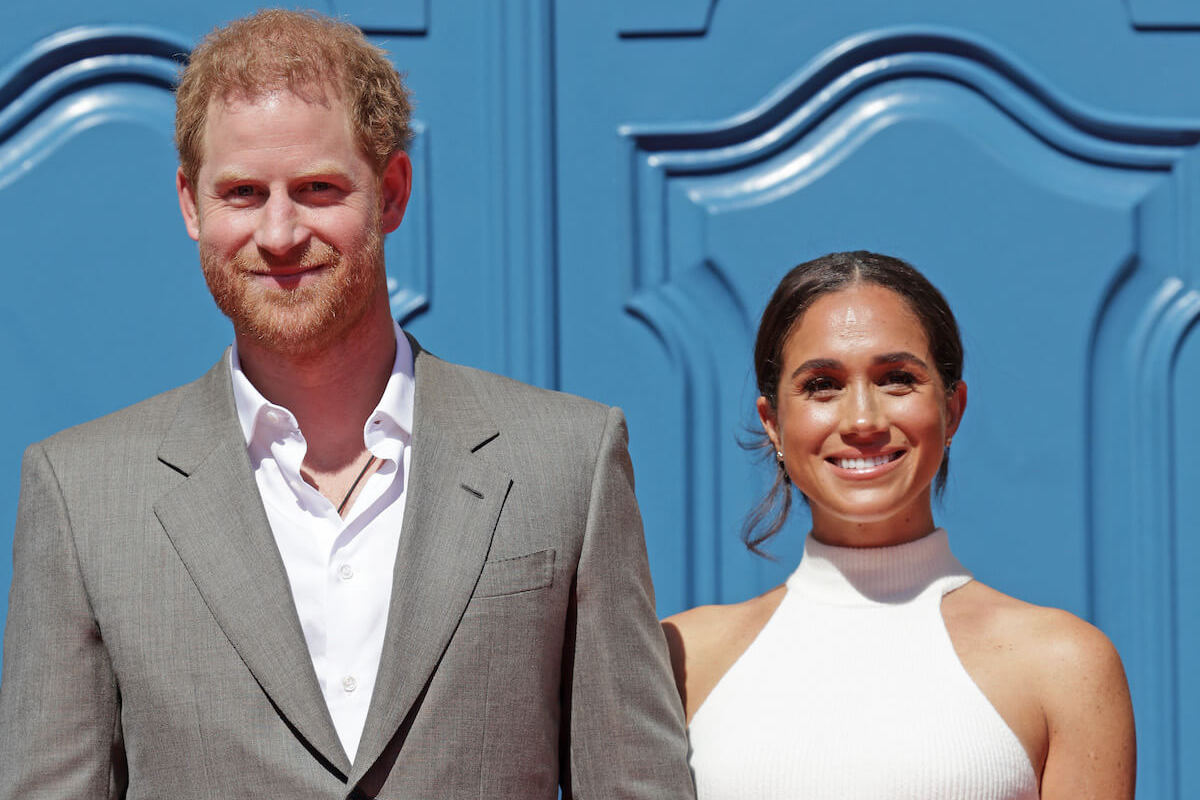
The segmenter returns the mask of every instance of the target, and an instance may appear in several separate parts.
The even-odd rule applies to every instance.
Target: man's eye
[[[317,192],[323,192],[331,190],[333,187],[331,183],[323,181],[313,181],[310,185],[311,190]]]
[[[240,185],[232,188],[232,194],[237,197],[250,197],[254,195],[254,187],[247,185]]]

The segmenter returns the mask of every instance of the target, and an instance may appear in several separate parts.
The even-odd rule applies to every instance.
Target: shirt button
[[[350,693],[354,692],[357,687],[357,680],[352,676],[345,676],[342,681],[342,686],[345,692]]]
[[[341,580],[348,581],[354,577],[354,571],[351,565],[347,564],[342,564],[338,570],[338,575]]]

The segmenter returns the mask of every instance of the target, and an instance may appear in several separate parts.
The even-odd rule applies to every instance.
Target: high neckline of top
[[[874,606],[907,603],[936,586],[940,596],[967,583],[973,576],[951,553],[946,530],[939,528],[919,539],[894,546],[863,548],[840,547],[821,543],[809,535],[800,564],[787,581],[788,592],[825,604],[847,606]]]

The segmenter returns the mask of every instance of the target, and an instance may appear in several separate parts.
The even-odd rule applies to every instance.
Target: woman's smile
[[[862,479],[873,478],[886,473],[908,451],[899,449],[885,454],[870,456],[847,456],[827,457],[826,461],[834,467],[842,477],[853,479]]]

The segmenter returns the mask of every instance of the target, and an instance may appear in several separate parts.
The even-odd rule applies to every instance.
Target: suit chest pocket
[[[473,594],[474,598],[493,597],[532,591],[552,585],[555,554],[555,549],[547,549],[522,556],[486,561]]]

